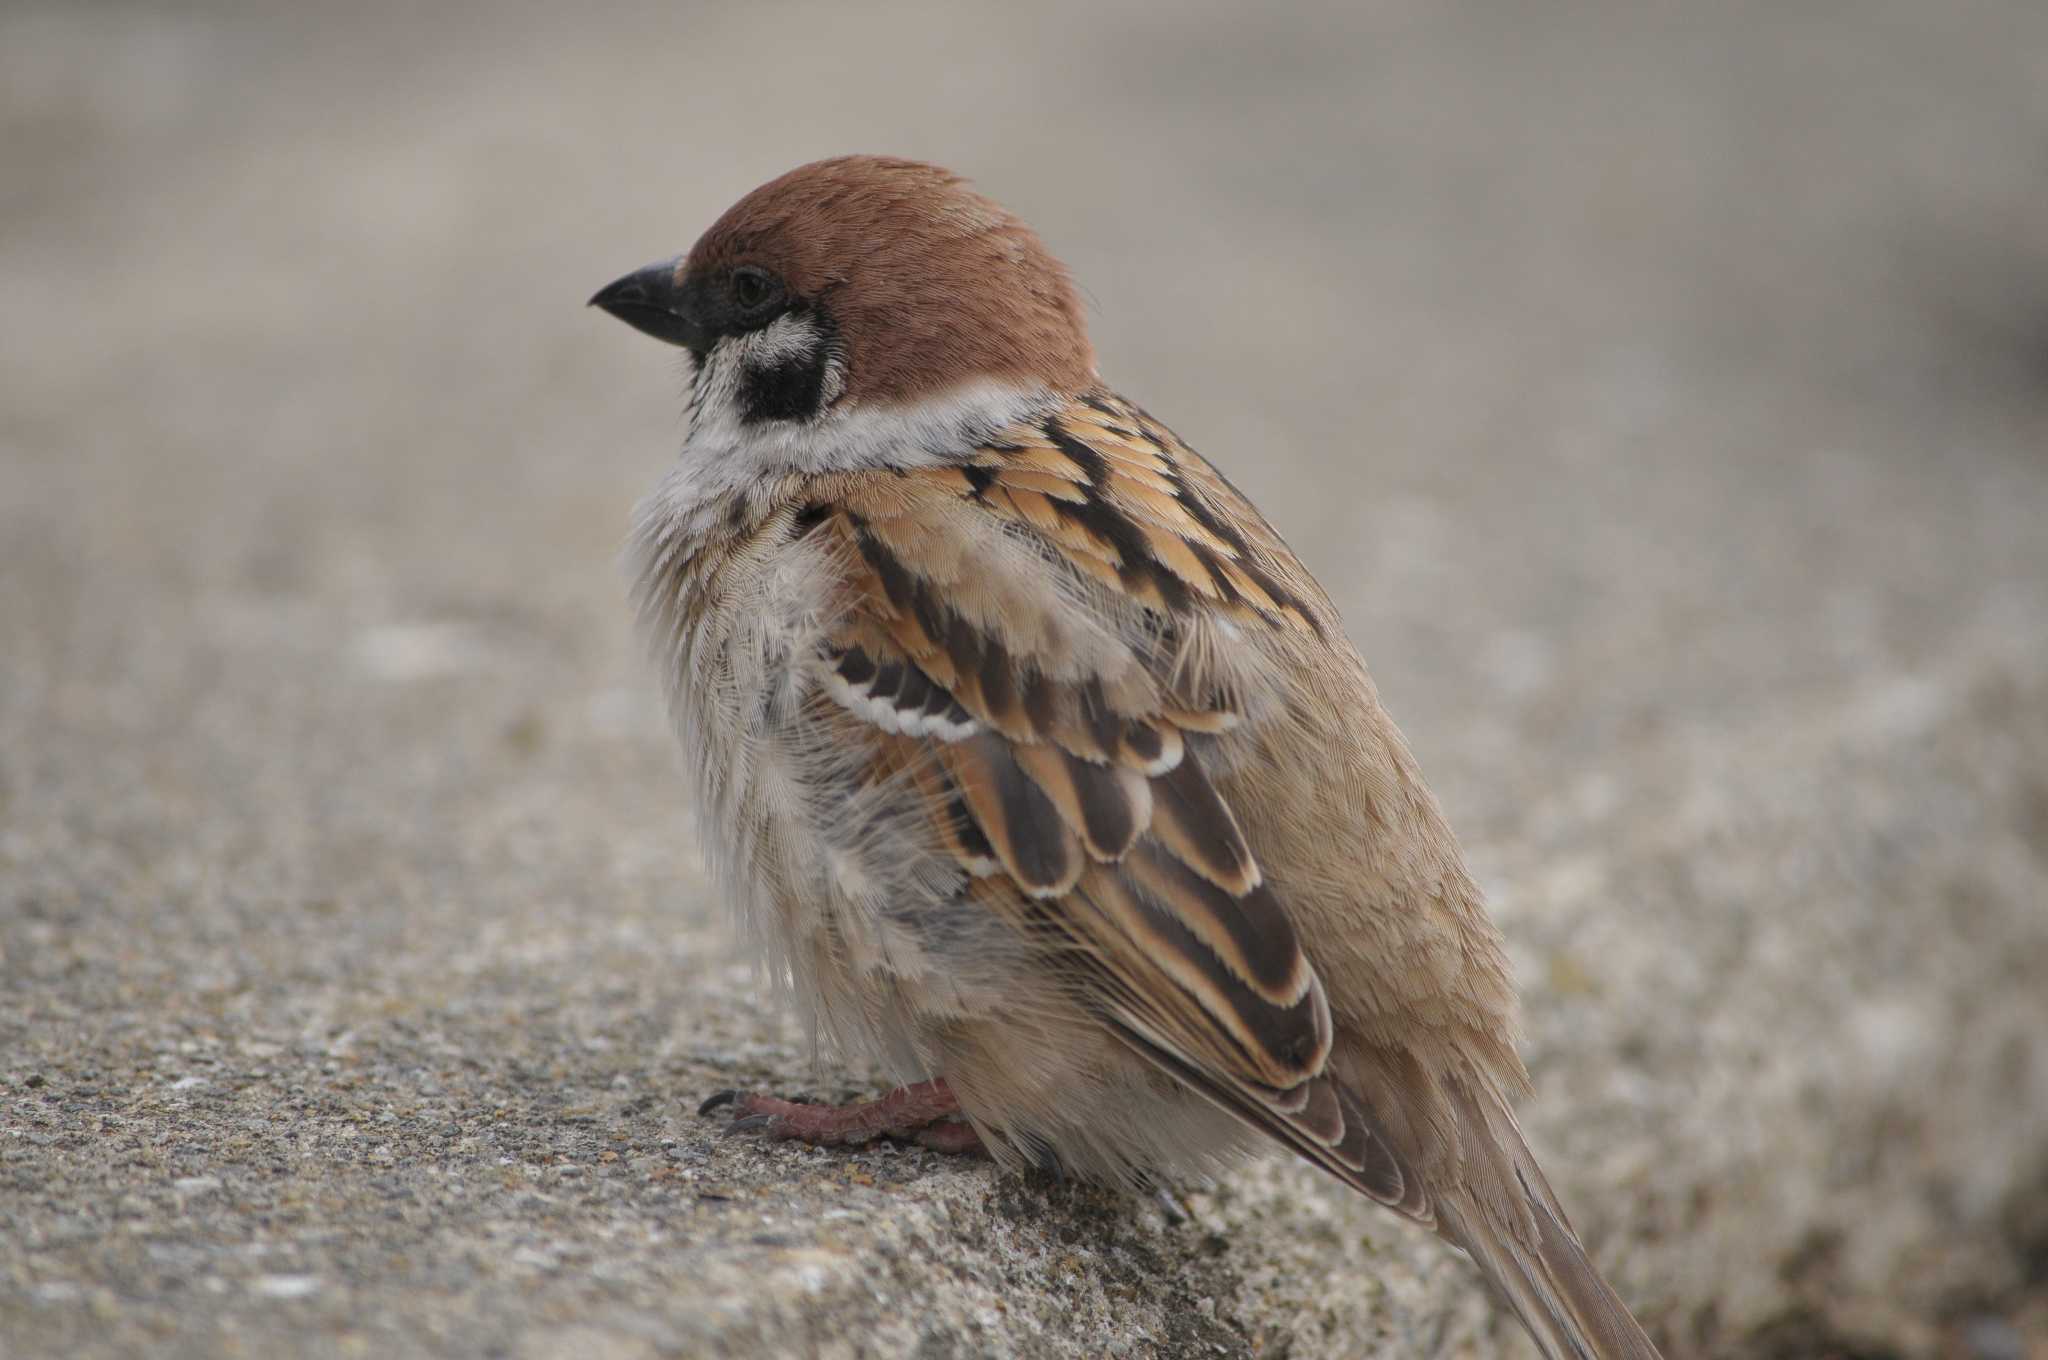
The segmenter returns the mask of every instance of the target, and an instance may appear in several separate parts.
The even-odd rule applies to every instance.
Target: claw
[[[1064,1164],[1049,1143],[1036,1134],[1026,1134],[1024,1140],[1026,1154],[1035,1169],[1048,1176],[1057,1184],[1065,1185],[1067,1178]]]
[[[738,1100],[740,1095],[737,1089],[726,1089],[714,1093],[703,1101],[696,1110],[700,1117],[707,1116],[714,1110]]]
[[[782,1117],[774,1114],[756,1114],[735,1119],[723,1132],[722,1137],[729,1138],[733,1136],[773,1130]]]
[[[1171,1189],[1163,1185],[1154,1186],[1153,1196],[1168,1224],[1175,1226],[1179,1226],[1189,1221],[1193,1216],[1184,1203]]]

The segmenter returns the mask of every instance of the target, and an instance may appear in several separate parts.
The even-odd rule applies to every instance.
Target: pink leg
[[[757,1132],[774,1139],[794,1139],[816,1146],[858,1145],[879,1137],[905,1138],[937,1151],[962,1153],[980,1150],[981,1143],[972,1126],[956,1119],[960,1107],[943,1078],[897,1089],[876,1100],[837,1106],[798,1103],[762,1095],[745,1095],[732,1091],[721,1092],[702,1103],[700,1116],[730,1102],[737,1116],[728,1133]]]

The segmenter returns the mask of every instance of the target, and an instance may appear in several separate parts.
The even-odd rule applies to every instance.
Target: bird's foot
[[[758,1094],[722,1091],[705,1100],[698,1111],[701,1116],[730,1103],[736,1116],[726,1134],[757,1133],[774,1140],[793,1139],[817,1146],[857,1145],[882,1137],[906,1140],[943,1153],[973,1153],[984,1149],[972,1125],[959,1118],[960,1107],[943,1078],[896,1089],[879,1099],[837,1106],[801,1103]]]

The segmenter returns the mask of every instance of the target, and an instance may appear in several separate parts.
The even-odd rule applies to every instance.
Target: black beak
[[[710,344],[712,338],[702,323],[692,316],[678,279],[683,261],[680,256],[630,273],[598,291],[588,302],[652,337],[702,353]]]

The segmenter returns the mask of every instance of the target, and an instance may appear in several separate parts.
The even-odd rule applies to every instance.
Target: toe
[[[734,1120],[720,1135],[725,1138],[758,1133],[773,1136],[782,1131],[784,1122],[781,1116],[770,1113],[742,1115]]]

